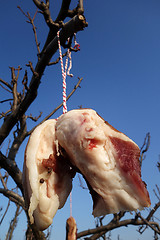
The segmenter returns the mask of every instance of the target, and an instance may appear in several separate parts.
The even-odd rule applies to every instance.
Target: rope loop
[[[62,73],[63,85],[63,113],[64,115],[67,111],[67,103],[66,105],[67,100],[66,93],[66,77],[67,75],[71,77],[73,77],[73,74],[70,73],[70,71],[72,67],[72,63],[71,52],[69,48],[68,47],[66,60],[65,64],[65,68],[63,64],[63,59],[61,47],[59,33],[60,33],[58,30],[57,34],[58,42],[59,53],[61,66]],[[76,34],[74,34],[74,49],[79,50],[80,50],[80,45],[77,43],[76,38]],[[72,216],[72,191],[70,194],[70,216]],[[69,60],[69,68],[68,65],[68,58]],[[68,43],[70,40],[71,39],[68,39]],[[68,71],[67,69],[68,67]]]
[[[63,85],[63,114],[67,112],[66,97],[67,99],[66,94],[66,75],[68,75],[72,77],[73,77],[73,74],[70,74],[70,71],[72,67],[72,64],[71,53],[69,49],[67,51],[67,56],[65,64],[65,66],[64,68],[63,61],[62,52],[61,47],[59,33],[59,31],[57,32],[58,44],[60,59],[62,73]],[[68,65],[68,57],[69,59],[69,64],[70,62],[69,68]],[[67,69],[67,67],[68,68],[68,72]]]

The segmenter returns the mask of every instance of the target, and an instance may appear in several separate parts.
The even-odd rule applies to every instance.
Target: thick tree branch
[[[76,8],[72,10],[68,10],[68,15],[66,16],[70,17],[74,17],[75,15],[82,14],[83,16],[84,11],[83,4],[83,0],[79,0],[79,2]]]
[[[20,129],[17,130],[17,136],[14,136],[14,140],[11,147],[9,151],[8,158],[13,161],[15,161],[15,158],[18,151],[22,143],[26,137],[27,135],[27,129],[26,118],[27,118],[24,114],[20,120]]]
[[[83,9],[83,0],[80,0],[78,5],[75,9],[71,10],[69,10],[70,5],[71,1],[72,0],[63,0],[61,6],[61,8],[57,17],[54,22],[52,19],[52,23],[50,19],[51,17],[47,20],[45,16],[45,12],[43,10],[42,12],[44,16],[46,22],[50,29],[48,34],[47,39],[43,48],[42,53],[45,50],[49,43],[53,40],[56,35],[58,30],[59,30],[62,25],[62,24],[66,17],[68,17],[72,18],[76,16],[77,15],[83,15],[84,10]],[[48,22],[52,24],[49,25]],[[50,12],[49,15],[50,16]]]
[[[14,180],[18,187],[20,188],[21,192],[23,192],[22,181],[22,174],[17,165],[15,161],[13,161],[6,157],[0,152],[0,166],[5,169]]]
[[[55,21],[56,22],[64,21],[64,20],[67,16],[69,8],[71,1],[72,0],[63,0],[62,3],[60,11]]]
[[[38,8],[41,10],[43,10],[41,2],[38,0],[33,0],[33,1],[37,7]]]
[[[42,0],[41,2],[38,0],[33,0],[34,3],[41,12],[43,15],[46,23],[50,29],[55,30],[57,31],[59,27],[59,24],[56,23],[52,20],[49,8],[49,1],[46,2],[46,5]]]

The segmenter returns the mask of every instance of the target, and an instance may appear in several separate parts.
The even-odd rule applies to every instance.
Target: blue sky
[[[160,151],[160,111],[159,107],[160,103],[160,0],[110,0],[90,1],[84,0],[85,16],[89,25],[84,31],[77,34],[77,39],[82,49],[76,54],[72,53],[73,67],[71,71],[74,75],[74,79],[67,78],[67,92],[69,93],[77,82],[77,77],[84,77],[81,86],[67,103],[68,110],[77,108],[81,105],[86,108],[93,108],[106,120],[113,126],[127,135],[141,147],[146,133],[150,131],[151,137],[151,144],[145,160],[142,167],[142,178],[147,184],[153,206],[156,200],[153,189],[160,178],[156,165]],[[22,67],[20,75],[21,80],[26,68],[25,64],[29,61],[33,62],[34,67],[36,63],[36,49],[33,35],[31,25],[26,23],[26,19],[17,8],[18,4],[25,12],[29,11],[32,16],[36,12],[32,1],[15,0],[15,1],[8,0],[1,3],[0,14],[0,28],[1,32],[0,43],[0,51],[1,55],[0,68],[0,77],[6,81],[10,81],[10,73],[9,66]],[[42,118],[53,110],[62,100],[62,82],[60,64],[47,68],[43,77],[39,90],[39,94],[35,102],[29,109],[27,113],[37,116],[41,110],[43,113]],[[76,219],[79,231],[94,227],[94,219],[91,214],[92,210],[92,203],[91,198],[87,190],[81,189],[77,176],[74,181],[73,193],[73,215]],[[65,222],[69,215],[69,202],[67,201],[65,207],[57,212],[56,216],[53,221],[52,232],[53,239],[64,239],[65,233]],[[152,231],[147,231],[140,237],[133,226],[126,229],[115,230],[112,236],[114,240],[119,233],[123,240],[127,239],[127,235],[130,234],[130,239],[148,240],[152,238]],[[44,18],[39,14],[36,19],[37,33],[42,48],[48,30],[45,24],[38,22]],[[23,239],[24,231],[26,228],[26,219],[24,214],[21,215],[15,235],[15,239]],[[14,204],[0,229],[0,239],[4,239],[4,234],[1,230],[8,227],[9,217],[13,215]],[[17,163],[22,170],[24,152],[26,141],[22,146],[17,157]],[[56,12],[59,6],[59,0],[50,6],[53,10],[52,17],[56,16]],[[33,127],[35,123],[28,121],[28,130]],[[62,112],[61,108],[55,115],[56,119]],[[4,111],[8,104],[0,107],[1,111]],[[0,101],[4,95],[1,87]],[[54,58],[55,60],[58,56],[58,52]],[[106,222],[111,217],[107,216]]]

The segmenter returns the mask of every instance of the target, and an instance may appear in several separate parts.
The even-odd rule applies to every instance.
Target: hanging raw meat
[[[76,240],[77,238],[77,227],[75,219],[71,216],[67,219],[66,226],[66,240]]]
[[[73,110],[61,116],[58,120],[56,126],[56,137],[60,145],[68,154],[72,163],[83,175],[89,187],[93,200],[93,215],[98,216],[121,211],[130,211],[140,209],[140,210],[150,205],[150,201],[148,192],[146,188],[146,184],[141,180],[141,172],[139,160],[140,151],[137,145],[123,133],[118,131],[100,117],[94,110],[86,109],[81,109],[79,110]]]
[[[28,142],[25,153],[25,158],[23,176],[23,182],[25,199],[27,203],[29,209],[28,211],[31,223],[35,222],[37,226],[40,230],[46,229],[52,222],[54,216],[58,208],[62,208],[71,190],[72,186],[72,182],[73,172],[70,168],[68,164],[68,160],[66,156],[62,156],[62,154],[59,154],[57,150],[57,145],[55,139],[55,128],[56,120],[47,120],[42,124],[35,129],[31,135]]]

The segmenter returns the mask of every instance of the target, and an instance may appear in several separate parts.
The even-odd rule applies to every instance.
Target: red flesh
[[[148,192],[146,189],[146,185],[141,179],[141,171],[139,159],[140,155],[140,151],[138,147],[133,143],[128,141],[125,141],[121,139],[114,137],[109,137],[116,151],[115,154],[116,155],[115,158],[118,163],[120,170],[128,177],[130,181],[132,181],[141,195],[144,198],[150,203],[150,200]]]

